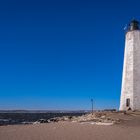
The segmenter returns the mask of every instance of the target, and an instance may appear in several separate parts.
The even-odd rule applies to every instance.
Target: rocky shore
[[[56,117],[46,120],[45,119],[41,119],[33,123],[34,124],[45,123],[60,122],[65,121],[70,122],[87,123],[89,123],[99,125],[108,125],[119,124],[124,122],[130,118],[135,114],[140,115],[140,113],[138,112],[130,112],[132,111],[127,112],[123,111],[124,112],[114,111],[99,111],[97,112],[92,113],[94,114],[89,113],[81,116],[70,116]]]

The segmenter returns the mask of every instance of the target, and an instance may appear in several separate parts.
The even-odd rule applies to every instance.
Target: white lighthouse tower
[[[125,46],[124,63],[123,69],[122,86],[120,103],[120,110],[140,110],[140,33],[139,22],[133,19],[128,27],[126,34]]]

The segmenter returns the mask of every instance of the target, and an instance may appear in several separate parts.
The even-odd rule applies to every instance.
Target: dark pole
[[[92,109],[92,116],[93,114],[93,99],[91,99]]]

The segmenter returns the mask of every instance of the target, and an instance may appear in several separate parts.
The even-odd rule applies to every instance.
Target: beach
[[[125,121],[119,124],[115,124],[107,126],[108,125],[97,125],[90,123],[92,122],[87,122],[81,123],[77,122],[61,121],[56,123],[40,124],[20,125],[14,125],[0,126],[0,140],[139,140],[140,138],[140,116],[138,115],[124,115]]]

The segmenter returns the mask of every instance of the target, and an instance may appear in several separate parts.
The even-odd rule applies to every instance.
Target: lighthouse
[[[120,110],[140,110],[140,31],[139,22],[136,20],[132,20],[127,28],[125,39],[125,46],[124,59],[123,70],[122,81],[122,85],[120,101]]]

